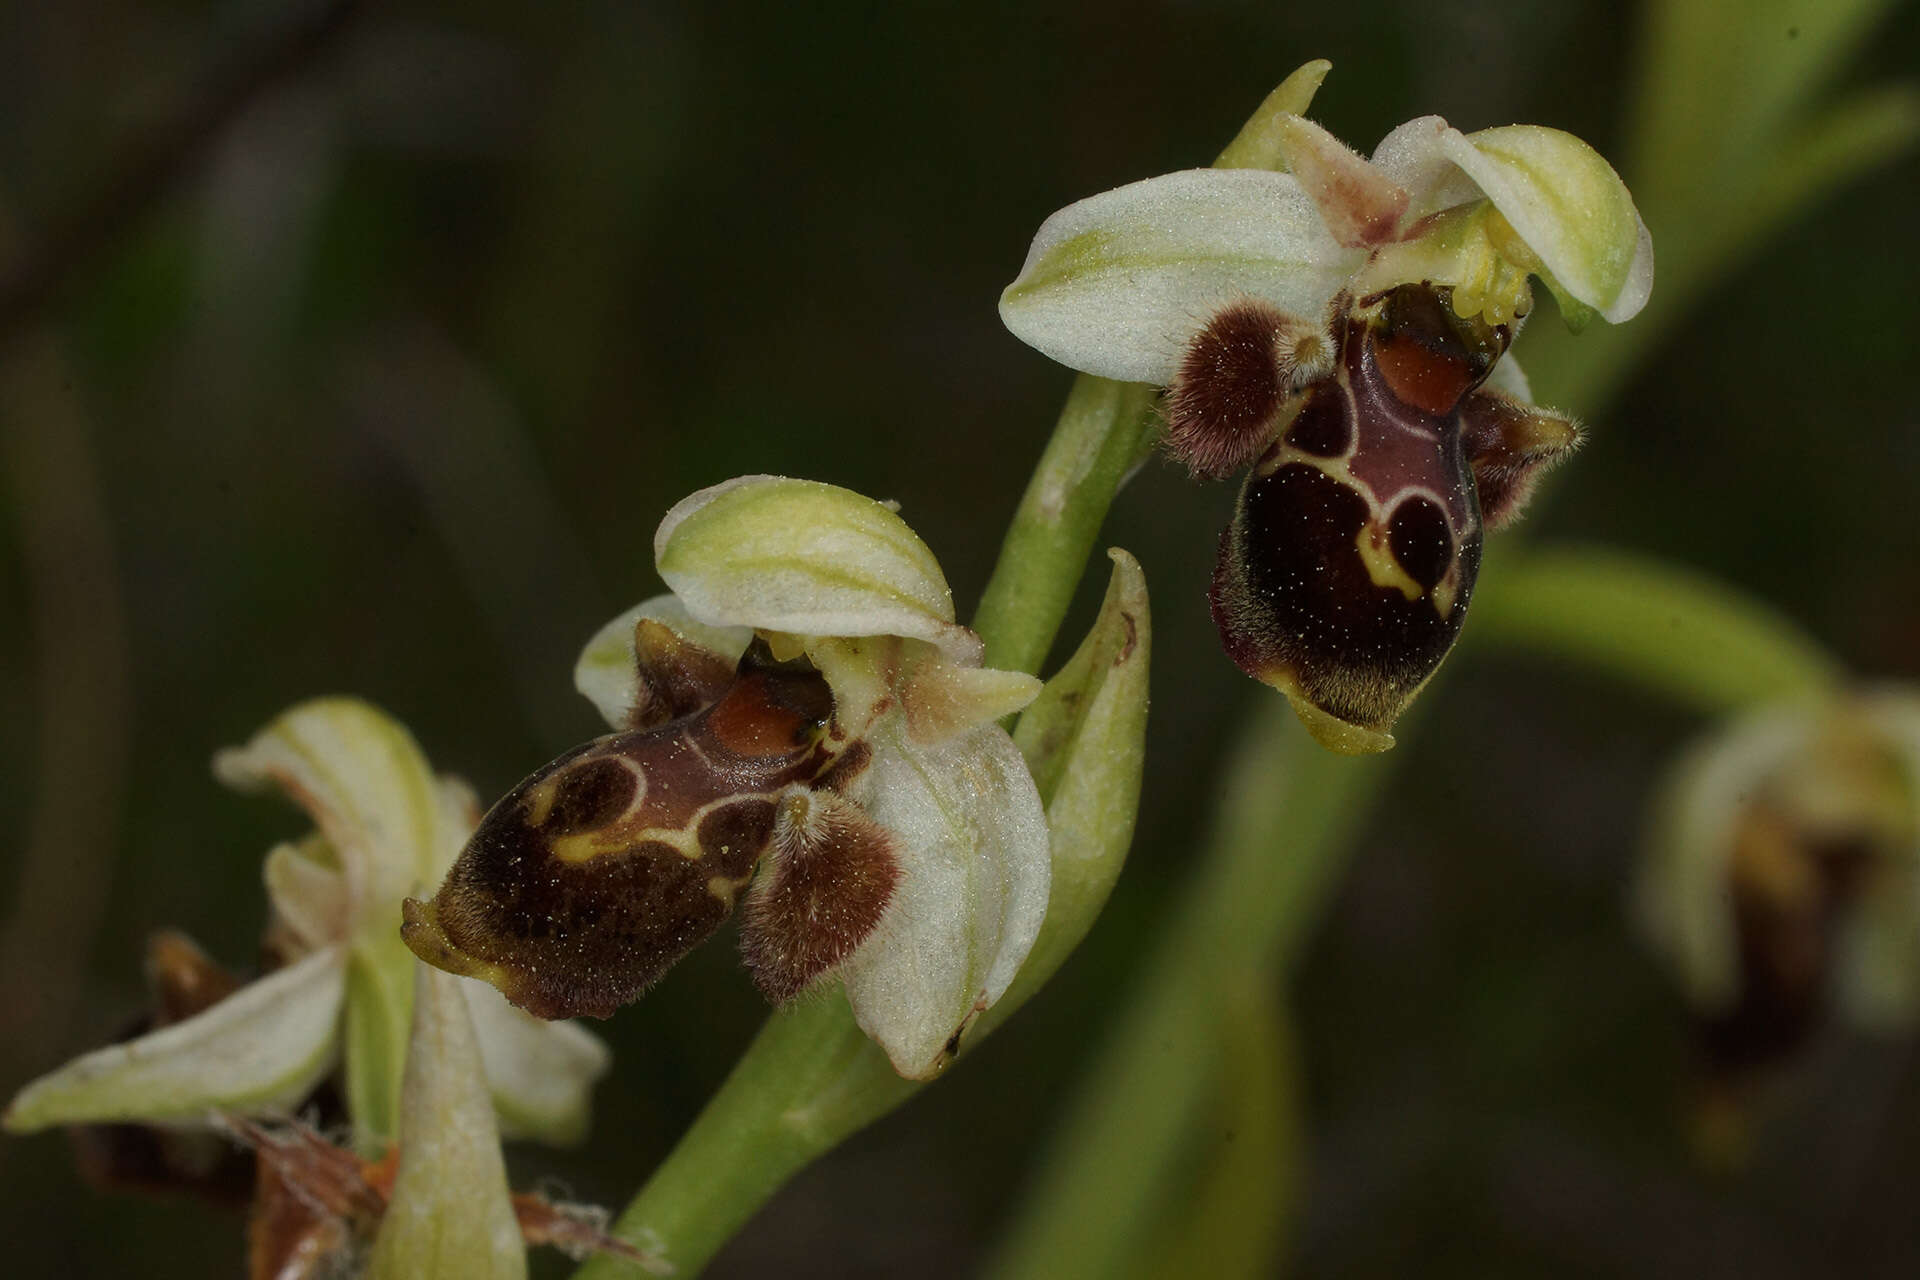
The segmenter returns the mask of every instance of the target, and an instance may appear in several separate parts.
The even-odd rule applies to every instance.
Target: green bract
[[[464,990],[473,983],[416,962],[412,1016],[400,1116],[400,1154],[392,1193],[374,1245],[369,1280],[522,1280],[527,1273],[525,1246],[511,1199],[474,1024]]]

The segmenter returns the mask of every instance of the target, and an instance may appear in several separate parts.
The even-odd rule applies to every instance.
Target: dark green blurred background
[[[1094,190],[1209,160],[1276,80],[1313,55],[1335,62],[1315,115],[1363,149],[1405,117],[1436,111],[1466,129],[1518,120],[1566,127],[1617,156],[1635,46],[1634,18],[1611,3],[556,4],[366,4],[321,48],[296,54],[148,198],[127,176],[155,154],[141,142],[310,8],[73,0],[0,6],[0,264],[52,263],[44,296],[9,312],[0,433],[0,805],[14,834],[0,845],[0,1094],[111,1034],[139,1004],[143,938],[176,924],[233,964],[251,960],[261,922],[260,855],[301,825],[283,805],[222,792],[206,761],[301,697],[361,693],[407,721],[433,760],[492,795],[600,726],[569,680],[579,643],[614,611],[656,590],[649,536],[665,506],[695,488],[749,470],[812,476],[897,501],[971,603],[1070,377],[1002,331],[993,306],[1046,213]],[[1691,1047],[1680,1005],[1623,911],[1648,785],[1697,722],[1627,689],[1543,663],[1465,661],[1438,692],[1291,991],[1306,1074],[1309,1181],[1291,1259],[1305,1276],[1913,1276],[1920,1266],[1920,1075],[1910,1045],[1828,1037],[1802,1064],[1739,1177],[1698,1172],[1681,1134]],[[1772,600],[1864,672],[1920,678],[1918,166],[1910,159],[1838,194],[1718,291],[1600,420],[1527,529],[1532,537],[1598,540],[1684,560]],[[1133,860],[1098,930],[1056,983],[950,1078],[797,1180],[714,1266],[715,1275],[962,1276],[980,1263],[1192,855],[1223,754],[1260,691],[1218,653],[1203,594],[1231,486],[1199,488],[1155,464],[1121,496],[1107,537],[1139,554],[1155,593],[1156,690],[1145,806]],[[765,1014],[723,941],[602,1029],[618,1054],[581,1152],[515,1151],[516,1180],[555,1177],[577,1197],[617,1204],[673,1142]],[[10,1276],[237,1275],[240,1222],[199,1206],[94,1197],[52,1135],[0,1142],[0,1231]],[[1920,69],[1920,17],[1901,10],[1840,78],[1863,83]],[[121,215],[67,249],[53,233],[104,186]]]

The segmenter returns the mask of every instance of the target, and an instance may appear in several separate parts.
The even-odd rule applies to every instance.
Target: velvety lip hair
[[[540,1017],[606,1016],[638,996],[729,916],[769,850],[780,852],[780,866],[754,894],[742,935],[751,971],[771,999],[790,998],[852,951],[877,923],[896,883],[889,838],[858,806],[833,792],[865,764],[865,744],[847,742],[833,727],[834,702],[824,679],[805,662],[776,663],[761,643],[750,649],[735,672],[715,665],[658,624],[642,622],[636,630],[641,700],[633,715],[644,727],[602,738],[565,754],[526,779],[488,812],[433,900],[406,902],[403,938],[429,963],[491,982],[517,1004]]]

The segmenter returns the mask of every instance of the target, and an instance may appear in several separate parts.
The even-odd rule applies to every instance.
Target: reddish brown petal
[[[1191,340],[1166,400],[1167,448],[1197,475],[1215,479],[1231,473],[1258,455],[1298,405],[1295,388],[1326,371],[1330,349],[1323,329],[1258,300],[1242,300],[1223,309]]]
[[[1488,529],[1499,529],[1519,516],[1543,472],[1569,455],[1581,441],[1581,429],[1571,418],[1524,404],[1498,391],[1482,388],[1469,395],[1461,408],[1463,442],[1475,479],[1483,519]]]
[[[1394,240],[1410,202],[1409,194],[1366,160],[1348,148],[1324,128],[1302,117],[1282,117],[1277,126],[1280,146],[1288,167],[1314,204],[1331,236],[1344,247],[1367,248]]]
[[[841,963],[874,931],[892,897],[900,874],[891,836],[856,803],[829,790],[796,790],[783,799],[766,873],[748,898],[742,930],[742,948],[748,968],[763,993],[776,1004],[789,1000]]]
[[[735,663],[697,644],[692,643],[658,621],[642,618],[636,623],[633,637],[637,671],[637,700],[628,717],[628,728],[648,729],[691,714],[717,702],[735,679]]]

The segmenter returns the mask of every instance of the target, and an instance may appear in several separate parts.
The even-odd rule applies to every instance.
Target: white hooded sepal
[[[896,1072],[910,1079],[930,1079],[950,1061],[970,1023],[1004,994],[1031,949],[1046,913],[1050,880],[1049,840],[1044,809],[1023,759],[1005,731],[991,724],[931,746],[913,742],[897,717],[887,717],[870,737],[874,759],[852,791],[874,819],[896,837],[902,878],[876,931],[839,970],[857,1023],[886,1052]]]
[[[747,476],[702,490],[673,506],[655,535],[656,567],[693,619],[715,627],[749,627],[759,631],[813,637],[897,635],[930,641],[962,665],[978,665],[982,647],[976,635],[956,623],[951,591],[935,557],[908,525],[886,505],[834,485],[776,476]]]
[[[277,786],[311,817],[337,856],[347,888],[353,930],[397,929],[400,900],[420,886],[437,882],[445,850],[459,842],[440,829],[452,814],[439,782],[407,728],[374,706],[354,698],[330,697],[303,702],[278,716],[243,747],[220,751],[213,762],[217,778],[238,789],[252,791]]]

